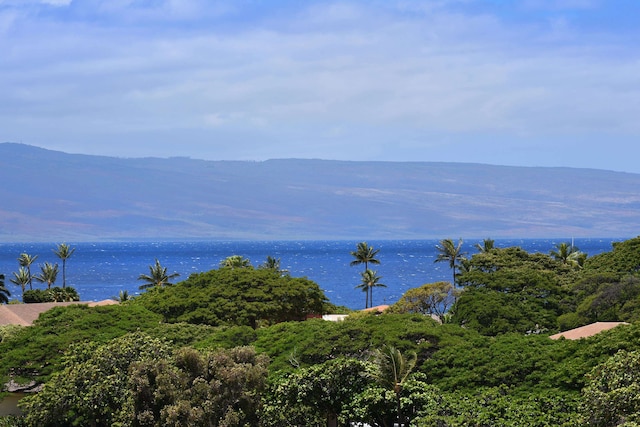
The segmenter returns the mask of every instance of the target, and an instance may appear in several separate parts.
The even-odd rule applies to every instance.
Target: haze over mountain
[[[640,175],[591,169],[514,167],[459,163],[408,162],[357,162],[289,159],[258,162],[232,161],[208,161],[185,158],[123,158],[70,154],[20,144],[0,143],[0,240],[5,241],[86,241],[112,239],[343,239],[557,237],[634,237],[640,229]]]

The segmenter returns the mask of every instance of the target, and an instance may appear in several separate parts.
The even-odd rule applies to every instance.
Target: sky
[[[65,152],[127,157],[187,157],[211,160],[264,160],[278,158],[306,158],[342,160],[469,162],[519,166],[563,166],[640,173],[640,0],[373,0],[367,1],[233,0],[0,0],[0,142],[17,142]]]

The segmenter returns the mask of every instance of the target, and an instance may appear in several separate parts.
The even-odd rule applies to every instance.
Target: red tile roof
[[[565,339],[575,340],[592,336],[597,334],[603,331],[611,329],[620,325],[629,325],[625,322],[597,322],[587,325],[566,331],[550,336],[551,339],[558,339],[562,337],[567,338]]]
[[[102,305],[117,304],[117,302],[112,300],[104,300],[106,301],[94,302],[74,302],[52,303],[9,304],[5,305],[0,305],[0,325],[13,325],[30,326],[38,318],[40,314],[52,308],[60,306],[66,306],[74,304],[86,304],[91,307],[98,305]]]

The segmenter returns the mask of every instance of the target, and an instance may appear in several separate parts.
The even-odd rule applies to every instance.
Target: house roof
[[[385,311],[385,310],[389,308],[389,305],[379,305],[377,306],[376,306],[364,309],[361,311],[367,311],[367,312],[371,311],[375,311],[381,313]]]
[[[103,300],[105,301],[93,302],[62,302],[56,303],[52,302],[48,303],[11,304],[4,305],[0,305],[0,325],[14,325],[29,326],[43,313],[54,307],[65,306],[76,304],[86,304],[91,307],[99,305],[104,305],[117,304],[117,302],[112,300]]]
[[[625,322],[597,322],[591,324],[580,327],[566,331],[550,336],[551,339],[555,339],[564,338],[572,340],[575,340],[592,336],[597,334],[603,331],[611,329],[620,325],[629,325]]]

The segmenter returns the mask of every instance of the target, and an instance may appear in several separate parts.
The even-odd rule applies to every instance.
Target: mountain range
[[[210,161],[187,158],[124,158],[71,154],[16,143],[0,143],[0,241],[91,241],[133,239],[257,239],[261,240],[326,239],[517,238],[634,237],[640,229],[640,174],[635,174],[592,169],[499,166],[482,164],[427,162],[382,162],[288,159],[259,161]]]

